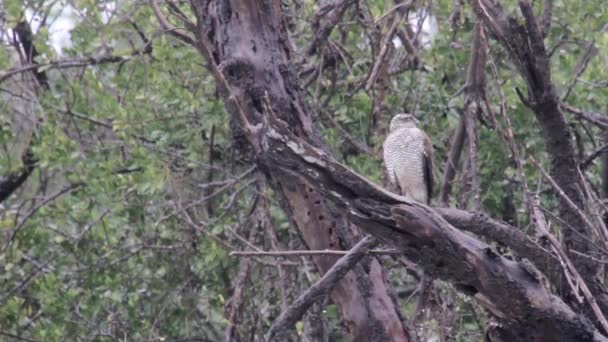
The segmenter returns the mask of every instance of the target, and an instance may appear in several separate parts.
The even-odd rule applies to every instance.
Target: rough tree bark
[[[499,324],[492,332],[495,339],[502,341],[608,341],[584,315],[576,313],[558,297],[544,287],[542,277],[529,263],[511,261],[496,253],[490,246],[455,228],[433,209],[387,192],[331,158],[328,154],[290,133],[287,124],[271,119],[271,123],[264,128],[259,136],[260,153],[258,157],[261,162],[289,175],[297,174],[305,177],[316,189],[346,212],[351,220],[371,234],[401,250],[403,254],[422,267],[429,275],[448,281],[462,292],[473,297],[497,319]],[[451,215],[459,214],[448,209],[446,214]],[[480,221],[481,225],[493,223]],[[527,247],[535,249],[531,243]],[[538,253],[543,253],[539,246]]]
[[[272,105],[272,109],[283,121],[288,122],[293,133],[322,148],[324,144],[319,137],[300,97],[300,89],[290,63],[293,52],[290,48],[282,14],[281,1],[258,1],[254,0],[214,1],[193,0],[191,3],[198,20],[197,38],[207,55],[211,55],[214,60],[208,62],[218,64],[231,90],[224,89],[224,97],[234,97],[226,102],[228,111],[235,117],[243,113],[251,124],[260,124],[264,110],[266,98]],[[350,341],[409,341],[409,335],[380,261],[374,257],[368,256],[337,284],[330,297],[340,309],[345,337]],[[310,249],[350,248],[356,237],[362,235],[357,227],[350,223],[343,213],[337,210],[301,175],[279,172],[272,164],[260,163],[270,183],[282,199],[284,209]],[[337,257],[319,256],[314,259],[320,272],[325,273],[337,261]]]

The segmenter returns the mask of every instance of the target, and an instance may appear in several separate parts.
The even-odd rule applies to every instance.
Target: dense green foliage
[[[25,184],[0,206],[0,333],[42,341],[77,340],[178,340],[196,336],[202,340],[220,340],[227,323],[223,310],[235,286],[240,259],[228,255],[229,251],[247,249],[244,238],[263,250],[273,250],[267,231],[250,237],[251,229],[260,223],[256,205],[263,195],[252,162],[236,151],[230,121],[200,53],[161,31],[147,1],[30,1],[6,0],[3,43],[0,50],[0,74],[20,65],[10,29],[25,18],[34,26],[35,44],[41,55],[36,59],[49,78],[49,89],[37,88],[30,72],[18,73],[0,84],[0,178],[22,167],[21,156],[30,140],[38,164]],[[305,88],[311,111],[317,115],[319,128],[338,158],[379,184],[383,182],[380,159],[381,139],[370,119],[375,97],[361,86],[369,74],[375,54],[353,9],[330,35],[337,47],[323,58],[334,58],[335,71],[316,78]],[[440,180],[447,151],[464,102],[459,90],[463,88],[474,19],[467,5],[458,31],[450,28],[451,0],[443,0],[425,4],[437,20],[438,30],[431,43],[418,51],[425,70],[408,70],[393,76],[388,86],[384,124],[393,113],[406,110],[416,114],[435,145],[435,177]],[[497,131],[490,117],[481,118],[478,160],[483,210],[495,218],[505,217],[506,198],[513,202],[517,215],[515,225],[525,230],[527,221],[515,167],[496,132],[504,130],[498,87],[504,92],[504,101],[525,160],[531,155],[544,162],[543,138],[531,112],[518,98],[515,88],[526,89],[502,50],[490,40],[490,63],[486,68],[488,100],[501,125]],[[579,2],[555,0],[553,26],[545,42],[552,53],[553,78],[563,101],[579,109],[601,112],[608,108],[607,76],[608,33],[602,31],[608,20],[608,9],[601,0]],[[271,259],[253,259],[240,320],[240,333],[252,339],[263,334],[282,307],[276,262]],[[421,320],[422,335],[438,330],[437,325],[449,324],[456,341],[479,340],[485,320],[479,309],[446,286],[438,291],[455,311],[451,321]],[[302,49],[310,41],[315,4],[287,1],[294,43]],[[268,192],[269,209],[281,248],[304,249],[273,194]],[[287,262],[288,302],[316,278],[309,259],[301,258]],[[575,116],[569,116],[581,159],[602,144],[599,128]],[[52,41],[54,20],[67,20],[73,24],[69,37],[71,44],[59,52]],[[471,195],[467,172],[458,173],[451,204],[465,208]],[[390,269],[398,293],[417,285],[403,268]],[[329,115],[359,143],[370,145],[373,154],[359,153],[328,118]],[[368,1],[375,20],[392,7],[392,0]],[[339,316],[331,304],[325,311],[336,338],[340,335]],[[593,163],[585,174],[597,188],[600,184],[599,162]],[[529,184],[535,187],[539,175],[531,164],[525,164]],[[64,68],[62,62],[87,57],[86,66]],[[593,41],[597,50],[587,63],[580,62]],[[415,304],[404,299],[405,316],[409,318]],[[397,49],[394,60],[409,59],[403,48]],[[322,58],[315,55],[306,64],[323,64]],[[498,78],[493,77],[491,63],[497,66]],[[554,209],[549,201],[544,202],[549,213]],[[187,4],[179,8],[190,16]],[[380,23],[384,34],[389,24]],[[43,17],[46,25],[37,28]]]

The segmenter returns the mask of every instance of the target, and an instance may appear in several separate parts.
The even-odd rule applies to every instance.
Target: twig
[[[262,251],[258,252],[242,251],[234,251],[230,252],[230,256],[242,257],[246,258],[251,257],[265,256],[270,257],[297,257],[308,256],[331,255],[347,255],[350,251],[338,250],[331,250],[327,249],[325,250],[303,250],[281,251]],[[393,249],[389,250],[384,250],[380,249],[378,250],[369,250],[368,253],[372,254],[381,255],[398,254],[402,254],[397,250]]]
[[[265,337],[266,342],[275,341],[282,341],[287,329],[293,326],[302,316],[311,305],[317,300],[331,291],[340,279],[362,259],[366,254],[368,249],[376,243],[376,239],[370,236],[366,236],[353,247],[346,255],[341,258],[314,284],[305,292],[274,321]]]
[[[454,39],[462,24],[461,20],[463,9],[463,4],[464,0],[452,0],[452,4],[453,8],[449,18],[450,26]]]
[[[335,26],[341,20],[346,9],[357,2],[353,0],[340,0],[338,1],[329,2],[318,9],[314,16],[314,23],[311,25],[316,28],[311,44],[305,49],[307,55],[312,55],[320,49],[326,42],[331,32]]]
[[[228,325],[225,330],[225,342],[230,342],[236,340],[235,335],[238,333],[236,329],[241,305],[243,301],[243,293],[253,263],[248,259],[240,260],[239,269],[235,282],[233,294],[227,305],[225,317],[228,321]],[[245,241],[248,246],[255,248],[254,243],[256,237],[260,229],[261,224],[254,224],[250,230],[248,239]],[[240,236],[233,232],[235,235]]]
[[[605,144],[593,152],[587,157],[582,161],[579,163],[579,167],[581,171],[585,171],[595,159],[599,157],[600,155],[608,153],[608,144]]]
[[[583,222],[594,232],[598,234],[598,238],[605,243],[608,242],[608,232],[605,231],[596,227],[587,216],[572,200],[561,188],[553,178],[540,164],[537,160],[531,157],[531,161],[539,170],[542,174],[549,182],[553,188],[564,201],[565,201],[572,211],[576,212]]]
[[[0,83],[1,83],[12,76],[17,74],[29,71],[35,71],[51,69],[60,69],[91,66],[112,63],[123,63],[128,61],[145,51],[143,49],[132,52],[131,55],[126,57],[122,56],[106,55],[94,57],[80,58],[65,60],[61,60],[45,63],[24,65],[16,68],[10,69],[0,75]]]
[[[379,17],[375,22],[376,26],[377,25],[383,20],[388,17],[391,13],[403,7],[405,7],[405,9],[401,11],[407,11],[412,4],[412,3],[413,2],[409,1],[407,2],[403,2],[393,6],[393,7]]]
[[[78,183],[74,183],[58,191],[50,196],[46,198],[40,203],[30,210],[19,223],[12,231],[10,236],[2,252],[4,252],[12,245],[13,241],[18,233],[29,219],[41,208],[64,194],[68,193],[77,188],[85,184],[78,181]]]
[[[13,334],[8,332],[2,331],[0,331],[0,335],[2,335],[18,341],[31,342],[38,342],[38,340],[31,339],[18,335]]]
[[[482,101],[484,97],[485,76],[484,71],[487,57],[484,30],[480,23],[476,23],[474,32],[470,55],[470,60],[467,73],[467,77],[464,91],[465,105],[463,116],[467,135],[469,164],[471,184],[471,189],[473,193],[473,210],[478,211],[480,208],[481,195],[480,182],[477,167],[477,150],[478,134],[477,118],[478,112],[482,110]]]
[[[546,38],[550,30],[553,11],[553,0],[544,0],[543,5],[543,11],[541,21],[540,23],[541,27],[542,35]]]
[[[590,122],[604,129],[608,128],[608,115],[602,113],[587,111],[577,108],[565,103],[561,103],[560,108],[571,113],[580,118]]]
[[[190,216],[188,215],[187,210],[183,210],[181,216],[185,222],[192,228],[196,231],[201,233],[210,239],[215,242],[225,250],[230,251],[235,249],[235,247],[231,245],[227,242],[221,239],[210,232],[204,227],[193,222]]]
[[[325,108],[320,108],[320,111],[330,122],[344,137],[351,145],[357,149],[359,153],[369,155],[373,157],[374,153],[371,148],[364,143],[359,141],[349,133],[346,129],[341,126],[331,114]]]
[[[193,38],[186,34],[182,32],[178,31],[178,29],[172,25],[162,13],[160,9],[156,0],[149,0],[150,5],[161,26],[165,29],[165,31],[182,41],[191,46],[196,46],[196,43]]]
[[[260,172],[258,172],[257,176],[258,178],[257,187],[259,198],[258,196],[257,214],[266,234],[269,238],[271,247],[276,250],[280,248],[280,243],[276,233],[274,225],[272,224],[271,215],[269,211],[267,190],[268,186],[264,175]],[[283,258],[278,258],[276,265],[279,277],[279,282],[281,301],[281,310],[284,311],[287,309],[287,294],[288,290],[287,277],[287,271],[284,266]]]
[[[389,29],[384,38],[383,45],[377,57],[374,65],[365,86],[365,90],[369,91],[375,82],[379,71],[381,66],[386,62],[385,59],[386,55],[389,50],[392,43],[392,39],[396,32],[398,27],[404,16],[404,13],[398,12],[395,16],[393,20]]]
[[[453,180],[456,174],[456,167],[460,159],[463,148],[466,135],[465,122],[463,115],[459,120],[457,128],[452,139],[449,153],[444,168],[444,173],[439,198],[441,204],[447,207],[449,197],[451,193]]]
[[[605,332],[608,332],[608,322],[598,305],[597,302],[590,289],[568,256],[563,250],[560,243],[554,235],[552,235],[546,225],[545,219],[539,209],[538,197],[537,195],[530,198],[533,202],[532,206],[534,219],[537,227],[544,238],[548,240],[553,248],[553,251],[558,255],[560,260],[564,266],[564,272],[572,290],[573,294],[577,295],[579,287],[585,298],[591,307],[593,312],[600,323]],[[568,274],[569,272],[576,282],[575,284]],[[544,176],[548,176],[544,171]]]
[[[207,180],[208,184],[212,183],[214,178],[213,169],[213,164],[214,160],[213,153],[214,155],[215,133],[216,129],[214,124],[211,129],[209,141],[208,159],[210,167],[207,174]],[[214,209],[213,211],[214,205],[213,200],[210,198],[207,204],[207,210],[209,217],[214,217]],[[214,188],[213,186],[210,186],[205,189],[205,196],[208,197],[213,192]]]
[[[598,54],[598,50],[595,44],[594,40],[587,43],[586,50],[580,58],[575,67],[574,75],[568,87],[561,100],[562,102],[566,101],[569,96],[577,83],[580,77],[586,70],[591,60]]]

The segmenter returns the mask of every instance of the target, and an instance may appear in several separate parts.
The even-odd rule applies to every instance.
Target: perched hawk
[[[417,120],[410,114],[397,114],[392,118],[389,128],[390,132],[383,145],[383,156],[390,182],[400,188],[401,194],[421,203],[429,204],[432,193],[433,186],[432,163],[433,148],[430,140],[426,134],[416,126]]]

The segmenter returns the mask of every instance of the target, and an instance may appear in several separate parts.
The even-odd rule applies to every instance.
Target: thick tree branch
[[[545,340],[558,341],[605,340],[584,317],[575,313],[557,297],[553,295],[542,286],[538,276],[526,265],[508,260],[497,254],[487,245],[456,229],[430,208],[390,193],[369,182],[346,167],[336,162],[326,154],[288,133],[285,125],[278,123],[270,127],[264,139],[264,153],[258,157],[266,164],[273,165],[287,174],[304,176],[325,195],[350,214],[350,218],[369,233],[398,248],[408,257],[422,266],[429,275],[451,282],[464,292],[474,297],[499,320],[506,330],[513,332],[522,340]],[[539,318],[532,322],[529,317]]]
[[[191,0],[193,11],[197,16],[197,48],[206,59],[224,97],[227,109],[236,120],[235,130],[241,131],[256,153],[261,153],[263,148],[259,138],[272,113],[288,123],[293,133],[320,147],[324,145],[313,125],[311,114],[306,111],[299,85],[290,63],[294,58],[284,23],[282,4],[278,1],[237,0],[212,2]],[[409,336],[397,302],[390,295],[391,289],[380,261],[374,257],[369,257],[341,279],[330,296],[339,309],[345,329],[344,333],[346,340],[387,341],[408,341]],[[262,170],[295,228],[309,249],[348,248],[360,233],[357,227],[351,223],[343,212],[336,211],[306,179],[299,176],[289,177],[270,164],[261,163]],[[322,274],[328,271],[338,258],[334,256],[314,256],[313,260]],[[378,305],[382,306],[384,310],[373,310]]]

